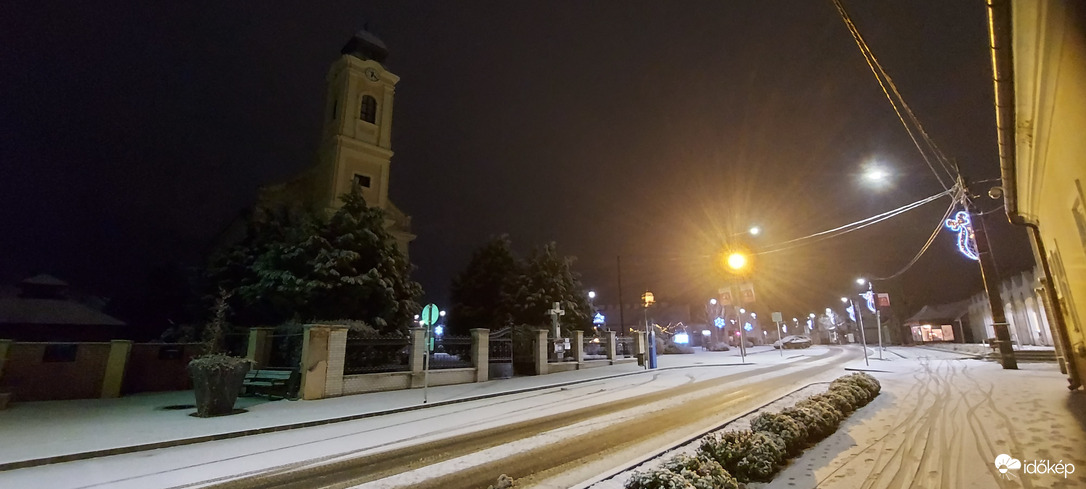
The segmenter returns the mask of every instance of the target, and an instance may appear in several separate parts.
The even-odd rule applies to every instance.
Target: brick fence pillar
[[[260,369],[266,367],[269,362],[272,346],[271,336],[274,331],[275,327],[252,327],[249,331],[247,357],[253,364],[252,369]]]
[[[575,361],[579,363],[584,361],[584,344],[583,337],[585,332],[578,330],[573,332],[573,335],[571,347]]]
[[[606,346],[606,351],[607,359],[613,363],[616,358],[616,332],[612,331],[607,331],[605,336]]]
[[[0,381],[3,377],[4,368],[7,360],[9,350],[11,345],[13,341],[9,339],[0,339]]]
[[[112,340],[111,344],[100,394],[100,398],[115,398],[120,397],[125,371],[129,358],[133,342],[129,340]]]
[[[306,400],[313,400],[342,394],[342,383],[347,331],[345,326],[306,324],[304,328],[301,364],[301,397]]]
[[[544,329],[539,329],[533,342],[533,349],[535,369],[536,375],[545,375],[549,372],[548,365],[549,350],[551,346],[548,341],[548,330]]]
[[[645,332],[636,332],[635,341],[635,347],[634,352],[639,365],[645,365],[647,362],[647,341]]]
[[[475,382],[484,382],[489,380],[489,329],[482,328],[470,329],[472,340],[472,349],[471,356],[476,372],[476,377]]]

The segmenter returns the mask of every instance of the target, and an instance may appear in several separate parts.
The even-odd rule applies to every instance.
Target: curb
[[[4,463],[0,464],[0,472],[24,468],[124,454],[235,438],[318,426],[398,413],[415,411],[432,407],[444,406],[508,395],[542,390],[648,373],[654,371],[704,367],[723,367],[753,365],[749,363],[715,363],[662,367],[652,370],[647,369],[636,371],[557,383],[493,393],[384,410],[310,421],[193,437],[83,452]]]

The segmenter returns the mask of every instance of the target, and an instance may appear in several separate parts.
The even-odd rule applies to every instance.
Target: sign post
[[[420,322],[424,327],[424,356],[423,360],[424,382],[424,404],[428,403],[428,380],[429,362],[433,347],[433,339],[431,335],[431,328],[437,322],[440,315],[440,311],[436,305],[432,303],[425,306],[420,317]]]
[[[783,357],[783,353],[784,347],[783,338],[781,335],[781,329],[780,325],[783,319],[781,312],[772,312],[771,315],[772,320],[774,321],[777,327],[778,337],[778,342],[780,342],[780,356]]]

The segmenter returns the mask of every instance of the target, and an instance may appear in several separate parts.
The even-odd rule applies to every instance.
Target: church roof
[[[373,60],[379,63],[383,62],[388,55],[388,50],[385,44],[373,34],[363,29],[359,31],[345,44],[341,50],[341,54],[350,55],[365,60]]]

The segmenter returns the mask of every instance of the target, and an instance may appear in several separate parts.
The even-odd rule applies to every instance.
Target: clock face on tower
[[[380,76],[378,72],[373,68],[367,68],[364,72],[366,77],[371,81],[375,82],[379,80]]]

